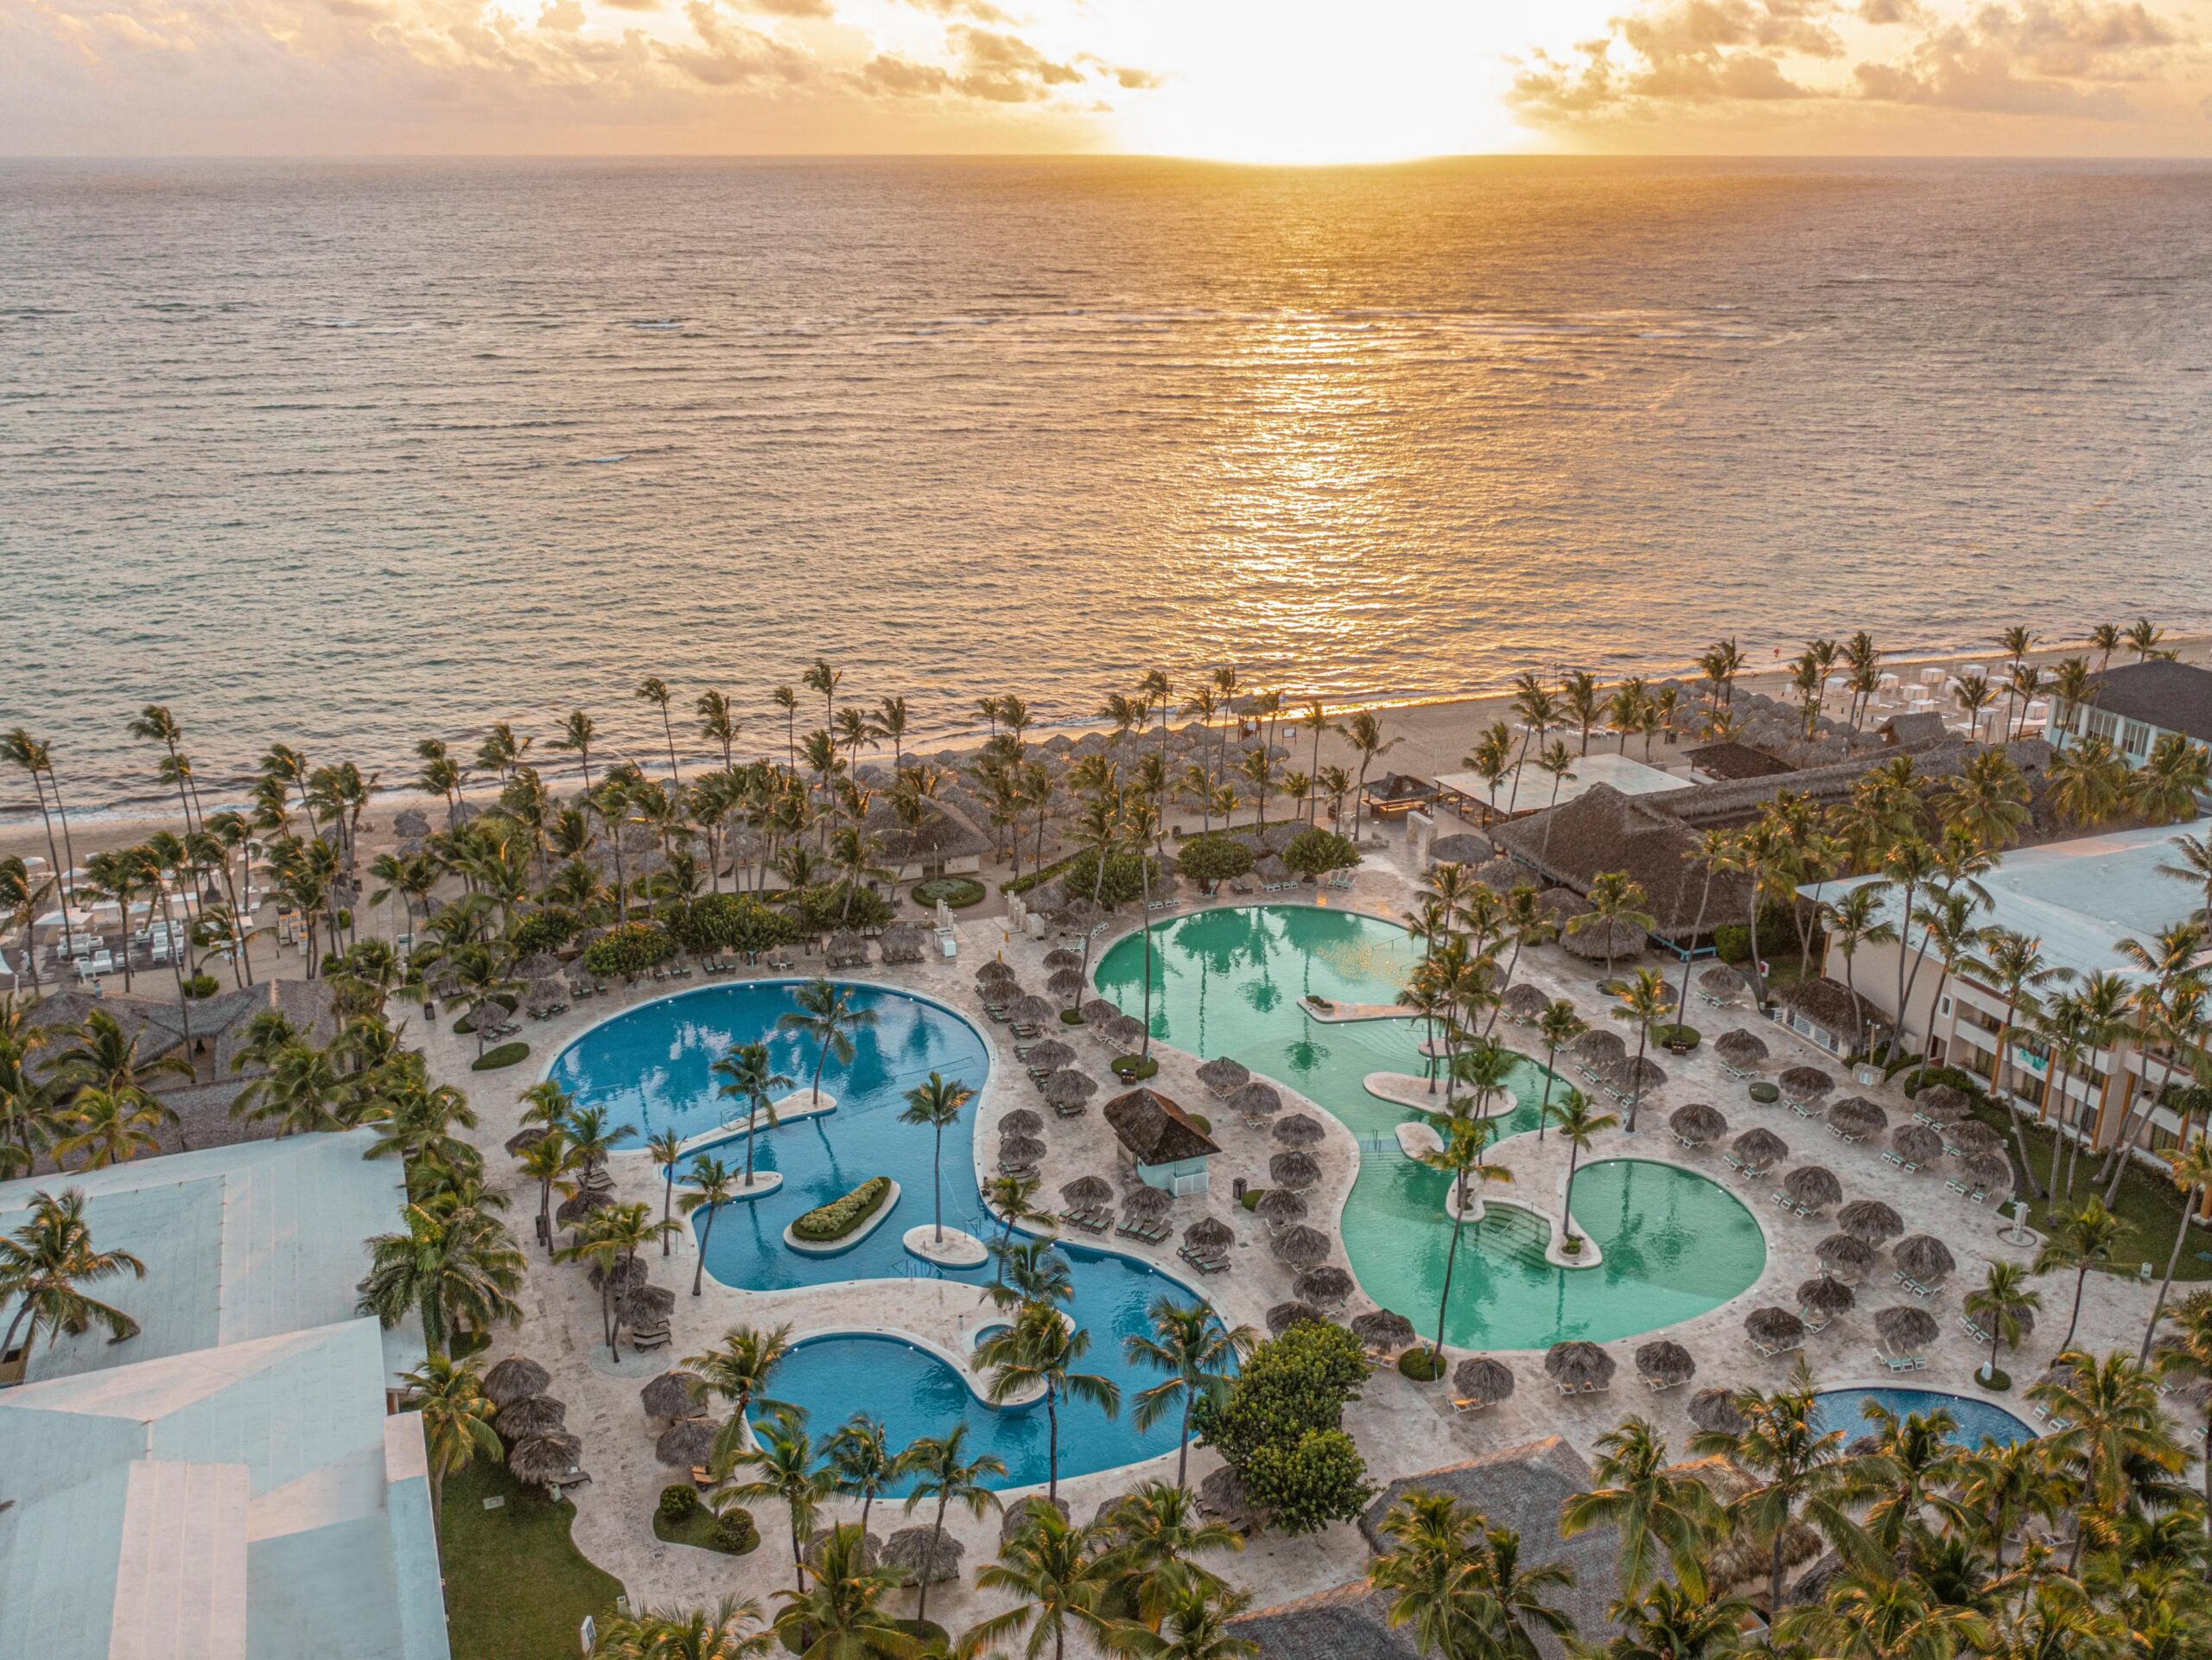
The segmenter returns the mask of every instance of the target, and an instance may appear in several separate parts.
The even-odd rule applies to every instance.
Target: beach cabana
[[[1113,1099],[1103,1109],[1103,1116],[1143,1184],[1177,1194],[1205,1191],[1209,1185],[1208,1160],[1222,1150],[1176,1103],[1154,1089],[1141,1086]]]
[[[1370,816],[1382,817],[1396,816],[1415,809],[1433,808],[1440,795],[1435,782],[1408,774],[1392,773],[1370,781],[1362,792],[1362,799]]]

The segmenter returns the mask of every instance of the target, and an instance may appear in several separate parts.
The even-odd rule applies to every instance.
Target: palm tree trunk
[[[1579,1162],[1580,1143],[1570,1142],[1570,1166],[1562,1200],[1562,1231],[1565,1238],[1577,1237],[1572,1214],[1572,1191]]]
[[[1058,1459],[1058,1428],[1056,1392],[1048,1383],[1046,1400],[1048,1414],[1048,1504],[1057,1500]]]
[[[1649,1022],[1640,1022],[1636,1084],[1632,1093],[1629,1116],[1624,1129],[1626,1134],[1634,1135],[1636,1131],[1642,1092],[1641,1068],[1648,1043]]]
[[[917,1623],[925,1620],[930,1583],[933,1576],[934,1562],[941,1541],[947,1498],[941,1493],[932,1526],[930,1550],[919,1577],[919,1593],[917,1609]]]
[[[2076,1289],[2067,1332],[2058,1352],[2063,1353],[2072,1348],[2079,1316],[2088,1266],[2085,1262],[2078,1268]]]
[[[1553,1084],[1555,1080],[1554,1072],[1556,1046],[1547,1043],[1546,1078],[1540,1108],[1538,1144],[1541,1146],[1548,1116],[1548,1103]]]
[[[1446,1270],[1440,1295],[1436,1334],[1431,1348],[1432,1365],[1440,1367],[1440,1353],[1453,1274],[1464,1224],[1465,1197],[1462,1187],[1459,1206],[1455,1207],[1452,1240],[1447,1251]]]
[[[691,1295],[700,1296],[703,1269],[703,1263],[711,1231],[714,1215],[719,1207],[711,1205],[707,1208],[707,1220],[701,1232],[699,1257],[695,1268],[695,1278]]]
[[[942,1123],[936,1129],[932,1173],[935,1224],[934,1241],[940,1245],[943,1241],[941,1182],[942,1161]]]
[[[63,865],[41,773],[34,768],[31,772],[37,801],[49,850],[49,859],[55,875],[55,891],[61,916],[66,956],[73,959],[73,932],[70,914],[71,891],[67,874],[68,868]],[[31,952],[27,926],[26,936],[26,952]]]
[[[2177,1267],[2178,1258],[2190,1227],[2192,1209],[2198,1198],[2198,1189],[2193,1185],[2183,1191],[2183,1200],[2173,1243],[2154,1306],[2146,1326],[2138,1357],[2138,1364],[2147,1364],[2153,1339]],[[2186,1123],[2181,1146],[2187,1146]]]
[[[744,1186],[749,1190],[754,1184],[753,1151],[757,1104],[749,1103],[748,1106],[744,1181]],[[818,1086],[816,1097],[818,1100]]]
[[[672,1193],[674,1166],[672,1161],[664,1171],[664,1231],[662,1240],[664,1258],[671,1256],[672,1249],[671,1231],[668,1231],[668,1225],[672,1220]]]

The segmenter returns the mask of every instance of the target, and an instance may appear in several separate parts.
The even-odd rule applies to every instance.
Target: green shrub
[[[1027,872],[1021,876],[1000,885],[1000,892],[1006,894],[1023,894],[1062,874],[1072,864],[1075,855],[1070,855],[1045,867]]]
[[[747,1555],[759,1547],[760,1540],[757,1526],[749,1511],[740,1506],[718,1515],[709,1537],[709,1544],[715,1550],[734,1555]]]
[[[1249,846],[1227,836],[1216,834],[1198,836],[1184,843],[1176,857],[1177,872],[1185,879],[1198,882],[1209,889],[1221,881],[1234,880],[1250,872],[1255,861]]]
[[[1417,1346],[1401,1353],[1396,1363],[1398,1371],[1411,1381],[1424,1383],[1435,1381],[1444,1375],[1445,1366],[1441,1355],[1426,1347]]]
[[[1360,862],[1360,853],[1350,838],[1317,827],[1300,831],[1285,848],[1281,855],[1286,867],[1300,876],[1313,878],[1327,872],[1355,867]]]
[[[842,1197],[804,1214],[791,1225],[794,1237],[812,1243],[829,1243],[849,1236],[877,1211],[887,1198],[891,1189],[891,1179],[880,1175],[872,1178]]]
[[[510,937],[510,942],[518,957],[557,951],[569,944],[581,930],[581,919],[572,912],[562,906],[549,906],[522,920]]]
[[[679,1523],[688,1519],[702,1507],[696,1489],[688,1483],[670,1485],[662,1490],[658,1504],[658,1515],[666,1522]]]
[[[1251,1499],[1282,1532],[1295,1535],[1319,1531],[1332,1522],[1357,1519],[1377,1489],[1367,1479],[1364,1461],[1351,1437],[1340,1429],[1306,1430],[1294,1441],[1274,1441],[1260,1447],[1239,1470]]]
[[[1249,1212],[1255,1210],[1256,1205],[1266,1190],[1255,1187],[1248,1187],[1238,1202]]]
[[[1923,1067],[1907,1078],[1903,1087],[1909,1099],[1916,1097],[1922,1088],[1933,1084],[1946,1084],[1961,1091],[1972,1102],[1981,1102],[1987,1092],[1983,1080],[1974,1074],[1955,1066]]]
[[[588,946],[582,956],[584,967],[596,977],[635,976],[649,971],[675,954],[675,942],[666,928],[655,922],[633,922],[613,928]]]
[[[1096,850],[1086,849],[1068,861],[1062,873],[1062,887],[1069,900],[1096,900],[1102,906],[1117,906],[1140,899],[1144,892],[1146,865],[1149,864],[1151,888],[1156,892],[1165,886],[1166,872],[1161,862],[1154,855],[1124,852],[1109,855],[1102,879]]]
[[[1345,1405],[1357,1397],[1371,1369],[1360,1341],[1342,1326],[1326,1323],[1302,1323],[1257,1347],[1237,1374],[1223,1404],[1202,1395],[1195,1405],[1193,1424],[1202,1439],[1241,1470],[1260,1447],[1277,1441],[1294,1444],[1309,1431],[1337,1429]]]
[[[219,982],[212,975],[202,973],[193,976],[184,983],[183,995],[189,999],[203,999],[215,995],[219,991]]]
[[[1211,1135],[1211,1125],[1210,1118],[1201,1114],[1192,1112],[1185,1115],[1191,1121],[1203,1134]]]
[[[949,875],[927,879],[914,885],[910,892],[917,903],[931,909],[941,901],[956,910],[970,906],[981,902],[988,894],[982,883],[969,877]]]
[[[1087,1024],[1079,1010],[1071,1008],[1064,1008],[1059,1013],[1059,1019],[1065,1026],[1077,1027]]]
[[[1111,1064],[1111,1068],[1117,1078],[1125,1083],[1142,1081],[1155,1077],[1160,1068],[1156,1059],[1132,1053],[1116,1057]]]
[[[1751,1100],[1762,1104],[1772,1104],[1779,1099],[1779,1091],[1777,1084],[1768,1080],[1755,1080],[1748,1085],[1747,1092]]]
[[[2005,1392],[2010,1390],[2012,1381],[2008,1373],[2001,1369],[1990,1370],[1986,1367],[1975,1371],[1974,1380],[1977,1385],[1991,1392]]]
[[[798,929],[791,919],[749,894],[711,894],[690,901],[671,920],[671,927],[675,938],[686,951],[702,955],[724,949],[753,956],[794,943]]]
[[[1680,1023],[1653,1027],[1650,1036],[1652,1042],[1677,1053],[1686,1053],[1694,1049],[1701,1040],[1701,1034],[1694,1027]]]
[[[1795,956],[1800,944],[1789,906],[1770,901],[1762,906],[1759,920],[1760,956],[1769,961],[1786,953]],[[1750,928],[1738,923],[1717,927],[1714,937],[1716,951],[1723,962],[1739,965],[1750,960]]]
[[[813,885],[785,900],[800,932],[809,934],[821,934],[847,929],[857,931],[883,927],[895,914],[893,905],[873,889],[841,881]]]
[[[527,1042],[515,1040],[499,1045],[471,1063],[472,1071],[488,1072],[511,1066],[528,1058],[531,1051]]]

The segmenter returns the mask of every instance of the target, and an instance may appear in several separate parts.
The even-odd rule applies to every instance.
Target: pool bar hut
[[[1203,1193],[1209,1187],[1208,1160],[1221,1150],[1204,1128],[1173,1100],[1149,1088],[1139,1087],[1115,1098],[1105,1105],[1103,1115],[1140,1180],[1147,1186],[1176,1194]]]

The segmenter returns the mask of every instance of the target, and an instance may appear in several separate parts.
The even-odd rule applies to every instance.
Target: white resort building
[[[396,1376],[421,1361],[421,1334],[405,1326],[388,1333],[354,1310],[370,1235],[392,1228],[404,1194],[398,1161],[365,1161],[370,1130],[250,1143],[0,1184],[0,1232],[21,1226],[37,1192],[81,1191],[97,1247],[138,1256],[146,1272],[87,1288],[140,1322],[137,1335],[111,1343],[102,1328],[20,1346],[5,1375],[28,1380],[0,1390],[0,1654],[67,1660],[169,1656],[218,1660],[277,1656],[347,1660],[447,1660],[445,1614],[420,1418],[392,1411]],[[17,1311],[0,1305],[1,1328]]]
[[[2087,735],[2105,738],[2130,767],[2142,765],[2161,737],[2174,734],[2196,744],[2212,743],[2212,671],[2177,661],[2152,660],[2110,669],[2095,677],[2089,700],[2079,705],[2056,699],[2049,729],[2049,741],[2060,751]]]

